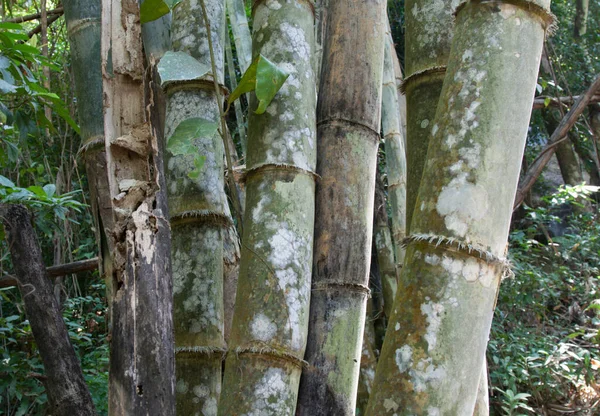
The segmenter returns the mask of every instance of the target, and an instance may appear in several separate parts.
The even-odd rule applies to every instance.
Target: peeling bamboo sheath
[[[222,394],[227,399],[220,402],[218,414],[225,416],[243,414],[294,415],[307,334],[313,240],[314,203],[316,152],[316,99],[315,76],[313,72],[314,20],[310,4],[304,1],[286,1],[268,0],[253,3],[253,56],[263,55],[291,75],[262,115],[254,114],[258,102],[252,93],[250,103],[245,185],[247,192],[239,281]]]
[[[146,102],[144,58],[137,0],[127,0],[116,2],[105,0],[102,4],[101,54],[103,91],[105,147],[108,184],[114,225],[109,234],[111,253],[111,273],[107,278],[109,288],[111,349],[109,380],[109,414],[172,414],[175,410],[175,392],[172,311],[172,290],[170,248],[170,231],[162,176],[162,154],[155,128],[150,124],[152,99]]]
[[[328,5],[318,107],[318,151],[317,172],[320,176],[316,197],[315,248],[308,343],[305,358],[309,365],[302,375],[298,411],[298,415],[354,415],[358,384],[359,367],[368,293],[368,272],[371,254],[375,173],[379,135],[385,25],[385,1],[357,0],[344,2],[332,2]]]
[[[413,217],[404,266],[393,313],[382,351],[367,415],[446,414],[472,416],[499,283],[506,266],[504,257],[512,208],[534,92],[544,36],[552,21],[548,3],[467,1],[458,9],[454,36],[446,77],[431,130],[431,142]],[[503,105],[509,98],[514,104],[509,107]]]
[[[385,40],[385,44],[382,101],[382,130],[384,139],[388,185],[388,192],[391,209],[392,231],[392,239],[394,243],[396,268],[399,272],[403,264],[404,258],[404,251],[400,244],[406,233],[406,155],[400,117],[400,111],[395,79],[393,57],[393,45],[388,23],[388,30]],[[394,291],[392,298],[396,295]]]
[[[174,287],[174,314],[177,386],[177,414],[215,414],[221,387],[222,361],[226,348],[224,337],[223,278],[224,236],[232,222],[224,191],[224,152],[222,138],[216,133],[209,137],[198,137],[193,140],[198,153],[205,157],[204,165],[197,179],[191,179],[188,175],[194,168],[194,155],[168,155],[166,166],[167,185],[172,233],[172,252]],[[170,137],[181,122],[195,116],[213,122],[219,122],[219,105],[212,74],[200,80],[185,80],[165,86],[167,105],[165,121],[165,137]],[[206,28],[201,5],[198,1],[184,0],[173,11],[171,34],[172,51],[187,53],[203,65],[212,66]],[[223,88],[225,25],[225,0],[204,0],[206,5],[215,60],[217,82]]]

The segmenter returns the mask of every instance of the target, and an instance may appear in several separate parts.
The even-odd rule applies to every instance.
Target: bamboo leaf
[[[254,90],[259,103],[258,107],[255,114],[263,114],[272,100],[289,76],[289,74],[278,67],[273,63],[262,55],[259,55],[248,68],[241,79],[237,87],[230,95],[228,99],[228,106],[243,94],[247,93]]]
[[[142,4],[140,8],[140,22],[143,24],[151,21],[156,20],[170,12],[170,8],[168,4],[163,0],[145,0]]]
[[[192,142],[194,138],[211,136],[218,130],[218,123],[200,118],[190,118],[180,123],[168,140],[167,149],[175,156],[179,155],[192,154],[196,153],[197,151]]]
[[[0,25],[0,29],[9,30],[21,30],[23,29],[21,25],[16,23],[6,22],[1,22]]]
[[[163,86],[167,83],[175,81],[183,81],[199,79],[207,74],[210,69],[207,65],[203,65],[191,56],[184,52],[177,52],[167,51],[158,64],[158,70],[161,80],[161,86]]]
[[[255,91],[259,104],[255,113],[260,114],[264,113],[267,107],[289,76],[289,74],[278,67],[266,58],[260,55],[257,69],[256,80],[256,91]]]

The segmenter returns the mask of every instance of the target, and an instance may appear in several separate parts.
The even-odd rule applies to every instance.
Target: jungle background
[[[567,143],[575,157],[575,165],[585,183],[576,182],[562,171],[554,158],[521,207],[515,211],[511,228],[509,256],[513,274],[502,283],[487,353],[489,369],[491,413],[497,415],[600,414],[600,333],[600,232],[596,188],[600,183],[600,104],[592,103],[571,131]],[[25,203],[35,214],[35,224],[47,267],[97,257],[86,177],[78,152],[80,145],[68,40],[59,0],[2,0],[0,31],[0,202]],[[581,34],[580,12],[575,0],[554,0],[551,7],[559,22],[557,31],[547,41],[536,94],[539,108],[533,110],[523,166],[528,167],[546,144],[560,111],[553,103],[554,98],[582,94],[600,71],[600,0],[590,0],[586,28]],[[8,248],[0,234],[0,318],[0,415],[46,415],[46,398],[43,385],[44,371],[18,289],[5,283],[12,270]],[[108,352],[105,287],[96,270],[55,278],[55,295],[62,303],[63,315],[99,414],[107,414]],[[403,60],[404,1],[393,0],[387,6],[397,54]],[[242,147],[238,125],[233,115],[228,121],[236,146]],[[39,17],[45,7],[48,21],[43,26]]]

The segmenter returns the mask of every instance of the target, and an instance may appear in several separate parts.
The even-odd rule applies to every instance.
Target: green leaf
[[[32,192],[39,197],[41,197],[45,199],[47,197],[46,193],[42,187],[38,186],[31,186],[26,189]]]
[[[218,123],[200,118],[190,118],[180,123],[168,140],[167,149],[174,155],[194,154],[196,150],[192,143],[192,139],[200,137],[206,137],[214,135],[218,128]]]
[[[272,100],[289,76],[289,74],[278,67],[273,63],[262,55],[259,55],[251,64],[244,74],[237,87],[230,95],[228,99],[228,106],[243,94],[254,90],[259,103],[258,107],[255,112],[257,114],[263,114]]]
[[[53,184],[48,184],[43,187],[43,189],[44,191],[47,196],[47,197],[52,198],[54,195],[56,191],[56,186]]]
[[[164,86],[166,83],[176,81],[186,81],[199,79],[207,74],[210,70],[209,66],[202,64],[185,52],[177,52],[167,51],[158,64],[158,70],[161,80],[161,86]]]
[[[166,4],[170,7],[171,10],[175,8],[178,4],[182,2],[184,0],[164,0]]]
[[[170,8],[165,2],[164,0],[145,0],[142,4],[140,8],[140,22],[143,24],[151,21],[156,20],[170,12]]]
[[[258,63],[262,55],[259,55],[251,64],[245,72],[238,84],[235,90],[229,95],[228,100],[228,109],[232,102],[233,102],[243,94],[247,93],[256,89],[256,75],[257,71]]]
[[[15,184],[12,181],[5,177],[1,175],[0,176],[0,185],[5,187],[14,188],[15,188]]]
[[[544,106],[547,107],[548,107],[551,102],[552,101],[550,97],[548,97],[544,99]]]
[[[0,92],[6,94],[11,93],[15,93],[17,90],[16,86],[13,85],[2,79],[0,79]]]
[[[263,114],[272,100],[289,76],[289,74],[278,67],[266,58],[261,55],[258,63],[256,89],[255,93],[259,102],[258,109],[254,112],[257,114]]]
[[[204,164],[206,157],[203,155],[196,155],[194,159],[194,166],[197,168],[187,174],[190,179],[197,179],[199,176],[204,165]]]
[[[11,30],[21,30],[23,29],[21,25],[16,23],[5,22],[1,22],[0,25],[0,29]]]

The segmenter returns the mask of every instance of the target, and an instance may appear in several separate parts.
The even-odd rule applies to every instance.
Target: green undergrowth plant
[[[15,416],[29,415],[33,416],[49,414],[44,386],[44,368],[28,321],[24,313],[20,295],[15,288],[0,289],[0,415]],[[63,305],[63,315],[71,341],[80,359],[86,381],[89,387],[99,415],[106,415],[108,411],[107,406],[108,365],[109,359],[107,333],[107,308],[105,296],[105,284],[99,280],[96,272],[94,282],[85,288],[85,295],[68,298]]]
[[[600,411],[597,402],[600,397],[597,372],[600,358],[598,329],[600,322],[600,226],[596,209],[586,208],[584,202],[595,189],[581,185],[574,187],[564,187],[551,196],[543,198],[544,205],[534,209],[528,209],[528,215],[511,234],[509,255],[514,276],[504,281],[500,290],[487,356],[490,371],[492,415],[551,415],[563,412],[579,415],[595,415]],[[559,235],[551,234],[552,226],[557,222],[561,224]]]

